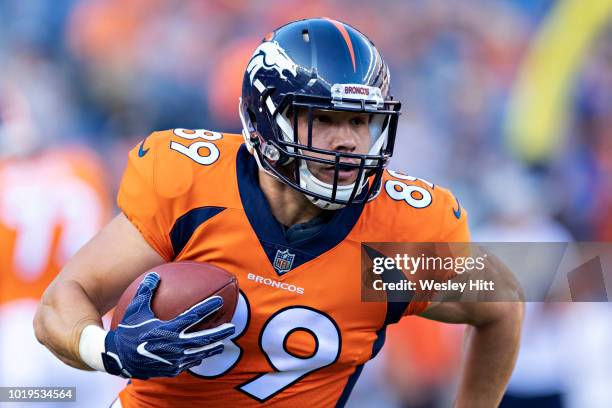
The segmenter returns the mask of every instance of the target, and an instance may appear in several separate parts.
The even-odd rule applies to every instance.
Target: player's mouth
[[[355,182],[358,173],[358,169],[348,169],[338,169],[338,183],[342,185],[345,184],[349,184]],[[333,183],[335,171],[335,167],[333,166],[326,166],[321,169],[324,176],[326,177],[322,180],[330,184]]]

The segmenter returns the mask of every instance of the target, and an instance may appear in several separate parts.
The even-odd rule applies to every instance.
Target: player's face
[[[319,110],[313,110],[312,141],[312,147],[337,152],[361,154],[366,154],[370,148],[371,140],[369,125],[370,115],[356,112],[339,112]],[[334,179],[334,165],[330,165],[307,161],[308,168],[315,177],[324,182],[332,184]],[[299,110],[298,115],[298,139],[301,144],[308,145],[308,115],[307,110]],[[338,185],[347,185],[355,182],[358,174],[358,169],[344,169],[339,171],[338,178]],[[309,156],[330,159],[329,155],[311,152],[303,152]],[[343,158],[340,162],[351,163],[359,163],[359,159]]]

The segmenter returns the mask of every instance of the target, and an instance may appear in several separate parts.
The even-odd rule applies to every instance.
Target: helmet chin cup
[[[304,160],[300,160],[299,172],[300,174],[300,188],[317,194],[325,198],[312,196],[307,193],[303,193],[314,205],[325,210],[333,210],[345,207],[346,204],[331,201],[333,193],[334,186],[321,180],[312,174]],[[363,173],[358,181],[345,185],[336,185],[336,191],[335,200],[348,201],[353,193],[356,183],[359,183],[355,195],[360,195],[366,182]]]

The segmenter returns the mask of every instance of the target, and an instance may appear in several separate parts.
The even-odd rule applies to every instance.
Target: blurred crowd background
[[[237,109],[243,71],[254,48],[268,31],[294,19],[327,15],[355,26],[372,38],[391,68],[393,95],[404,103],[392,167],[451,188],[468,211],[475,241],[612,241],[612,0],[389,0],[382,2],[359,0],[260,1],[248,0],[30,0],[0,2],[0,291],[0,385],[49,385],[59,383],[60,375],[50,376],[37,349],[24,357],[13,348],[27,346],[17,333],[33,336],[30,323],[33,305],[62,263],[114,213],[113,199],[130,149],[152,131],[177,127],[239,132]],[[529,305],[521,354],[505,406],[611,407],[612,374],[612,309],[606,304]],[[462,329],[412,318],[390,328],[386,349],[366,371],[350,402],[351,406],[448,407],[460,365]],[[111,401],[121,381],[76,371],[90,394],[92,406],[104,406]]]

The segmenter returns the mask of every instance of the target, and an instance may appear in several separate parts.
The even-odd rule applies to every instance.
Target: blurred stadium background
[[[34,341],[31,323],[35,303],[62,263],[114,213],[113,199],[129,150],[151,131],[176,127],[239,131],[237,104],[243,71],[254,47],[270,29],[300,17],[329,16],[356,26],[374,41],[391,67],[393,94],[404,103],[393,167],[451,188],[468,211],[475,241],[612,241],[612,0],[398,0],[379,2],[361,0],[311,1],[197,0],[0,1],[0,385],[78,385],[78,406],[107,406],[123,381],[108,376],[62,368]],[[612,407],[612,309],[609,304],[529,304],[521,354],[504,406]],[[430,407],[449,406],[460,366],[462,328],[411,318],[391,328],[386,348],[364,373],[349,406]]]

